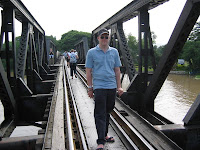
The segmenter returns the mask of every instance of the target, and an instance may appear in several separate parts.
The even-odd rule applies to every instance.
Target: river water
[[[177,124],[183,124],[182,120],[185,116],[193,103],[200,92],[200,80],[195,79],[193,76],[185,75],[181,75],[169,74],[162,87],[155,100],[155,111],[163,116],[169,120]],[[127,84],[123,82],[121,86],[125,89],[127,85]],[[129,80],[127,76],[125,76],[125,80]]]
[[[194,79],[194,77],[186,75],[178,75],[170,74],[167,78],[155,100],[155,111],[171,121],[177,124],[183,124],[183,122],[182,121],[188,111],[190,107],[193,103],[197,96],[200,92],[200,80],[198,80]],[[17,127],[13,133],[12,136],[20,136],[33,135],[37,135],[37,132],[40,128],[30,126],[25,128],[21,127]],[[124,81],[123,79],[122,87],[126,90],[127,85],[129,84],[127,75],[126,77],[125,75]],[[0,101],[0,123],[4,120],[3,113],[3,107]]]
[[[164,84],[160,91],[155,100],[155,111],[159,113],[170,120],[175,123],[182,123],[183,118],[184,118],[197,96],[200,92],[200,80],[196,80],[193,76],[183,75],[176,75],[170,74]]]

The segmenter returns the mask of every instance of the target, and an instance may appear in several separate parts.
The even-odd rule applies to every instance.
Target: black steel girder
[[[137,16],[138,16],[139,11],[138,10],[143,7],[147,5],[148,5],[148,10],[152,9],[170,0],[134,0],[126,6],[114,15],[108,19],[103,23],[95,29],[93,30],[93,34],[97,34],[100,29],[105,28],[110,29],[111,25],[112,25],[120,21],[120,22],[124,22],[123,23]]]
[[[177,59],[186,41],[196,22],[200,14],[200,0],[187,0],[187,1],[176,25],[167,45],[166,46],[163,54],[161,58],[153,75],[149,85],[144,95],[144,102],[146,105],[146,109],[151,110],[149,111],[154,111],[154,100],[156,97],[164,82]]]
[[[74,45],[76,50],[78,53],[79,58],[77,63],[82,64],[84,64],[85,63],[86,55],[89,49],[88,45],[88,41],[87,37],[83,37],[81,40]]]
[[[54,81],[55,75],[47,66],[49,49],[47,51],[47,45],[49,44],[46,40],[44,31],[20,0],[0,0],[0,7],[3,9],[2,12],[1,41],[0,46],[0,101],[2,102],[4,109],[4,114],[5,120],[1,123],[0,130],[0,135],[3,137],[9,137],[19,121],[23,122],[30,121],[40,120],[42,118],[46,104],[47,98],[42,97],[36,100],[34,99],[29,99],[29,97],[33,96],[39,97],[38,94],[49,94],[52,90],[55,80]],[[16,19],[20,21],[22,26],[22,30],[19,49],[16,52],[16,47],[15,28],[14,23]],[[30,108],[36,111],[38,113],[29,113],[23,112],[26,110],[29,111]],[[55,45],[51,42],[51,48],[53,44],[54,53],[56,54],[56,50]],[[40,109],[36,108],[40,105]],[[26,113],[26,117],[23,117],[25,113]],[[50,76],[47,75],[51,72]],[[12,38],[9,37],[11,34]]]
[[[45,32],[36,20],[24,5],[20,0],[0,0],[0,5],[3,9],[4,7],[9,5],[11,7],[15,9],[16,17],[17,20],[21,22],[29,22],[40,32],[41,32],[44,36]]]
[[[129,51],[127,41],[123,30],[123,26],[122,22],[118,22],[118,23],[112,26],[111,29],[111,41],[114,45],[114,43],[118,43],[118,47],[117,45],[115,45],[119,51],[121,58],[122,62],[122,66],[125,66],[127,73],[129,77],[130,81],[132,80],[134,76],[136,71],[135,72],[135,68],[133,62],[132,57]],[[115,46],[113,45],[111,44],[111,46]],[[116,40],[117,38],[118,42]]]
[[[97,34],[100,29],[104,28],[111,29],[111,33],[112,39],[111,43],[116,43],[114,39],[117,39],[119,44],[118,49],[120,53],[121,55],[122,53],[122,64],[126,67],[126,71],[128,74],[130,82],[131,81],[135,75],[135,68],[132,59],[132,57],[129,51],[126,39],[124,35],[123,27],[123,23],[137,16],[138,16],[147,22],[145,25],[146,30],[140,32],[144,32],[145,36],[145,40],[147,44],[150,43],[150,49],[146,43],[143,49],[141,46],[140,51],[142,52],[140,58],[142,58],[142,54],[146,53],[145,58],[144,56],[146,70],[148,69],[148,55],[152,56],[153,67],[155,70],[155,63],[153,55],[153,49],[150,30],[148,18],[145,18],[143,14],[141,17],[141,12],[149,12],[147,11],[156,7],[161,4],[162,4],[169,0],[158,0],[160,1],[154,0],[134,0],[118,12],[103,23],[95,29],[93,30],[92,34],[91,47],[92,47],[98,44],[97,38]],[[148,72],[146,71],[146,75],[147,73],[146,78],[148,78]],[[140,62],[140,68],[142,68],[142,64]],[[146,87],[147,85],[147,80],[149,79],[145,79],[146,81]],[[140,37],[139,41],[143,40]],[[141,71],[140,74],[142,73]]]

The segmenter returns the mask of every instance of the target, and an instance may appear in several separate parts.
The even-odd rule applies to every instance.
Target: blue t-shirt
[[[70,63],[76,63],[77,61],[77,57],[76,59],[77,55],[77,54],[73,52],[71,52],[70,57]]]
[[[115,67],[119,67],[121,66],[121,62],[119,56],[118,50],[112,47],[109,47],[105,54],[104,51],[99,48],[99,45],[97,45],[97,46],[89,50],[87,54],[85,67],[88,68],[92,68],[93,85],[93,89],[110,89],[117,88],[116,78],[114,70]]]

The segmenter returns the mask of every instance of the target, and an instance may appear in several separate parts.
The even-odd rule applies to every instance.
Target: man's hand
[[[124,92],[122,88],[118,88],[117,90],[118,92],[118,94],[120,97],[123,93]]]
[[[91,98],[93,98],[93,88],[88,88],[88,96]]]

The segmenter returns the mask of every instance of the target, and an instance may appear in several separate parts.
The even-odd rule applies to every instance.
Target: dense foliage
[[[189,36],[187,41],[184,46],[181,53],[178,58],[180,59],[184,59],[186,63],[185,62],[185,66],[176,66],[180,67],[186,71],[188,71],[193,74],[199,74],[200,72],[200,22],[197,22],[194,27]],[[165,45],[159,47],[155,46],[154,47],[154,52],[157,64],[162,55],[165,48]]]
[[[128,33],[127,39],[128,47],[132,56],[133,60],[133,63],[136,65],[138,65],[139,52],[138,45],[138,41],[135,36],[134,36],[130,33],[129,35]],[[156,58],[157,61],[155,62],[159,62],[158,61],[162,54],[161,54],[163,50],[162,48],[157,48],[155,45],[156,41],[155,43],[156,35],[153,33],[155,32],[150,33],[152,34],[152,43],[154,46],[154,53],[156,54],[154,54]],[[149,64],[151,64],[150,59],[149,60]]]
[[[191,72],[192,73],[197,74],[195,73],[200,73],[200,22],[197,22],[190,34],[189,38],[188,39],[183,48],[181,55],[178,57],[181,58],[188,62],[190,64],[187,66],[187,70]]]
[[[61,40],[58,41],[58,46],[59,44],[58,49],[62,52],[66,51],[64,50],[70,51],[68,50],[73,49],[75,44],[84,37],[87,37],[88,38],[88,42],[90,45],[91,35],[92,34],[85,32],[83,32],[79,31],[81,32],[74,30],[72,30],[62,35]]]
[[[197,22],[194,27],[191,33],[190,34],[189,39],[188,37],[188,41],[200,41],[200,22]]]
[[[136,38],[137,37],[132,36],[131,32],[127,37],[128,47],[132,56],[133,60],[134,65],[135,64],[138,64],[138,57],[137,59],[138,53],[138,42]]]
[[[59,47],[58,40],[57,42],[56,37],[53,37],[52,35],[50,36],[46,36],[46,39],[50,39],[55,45],[57,47]]]

